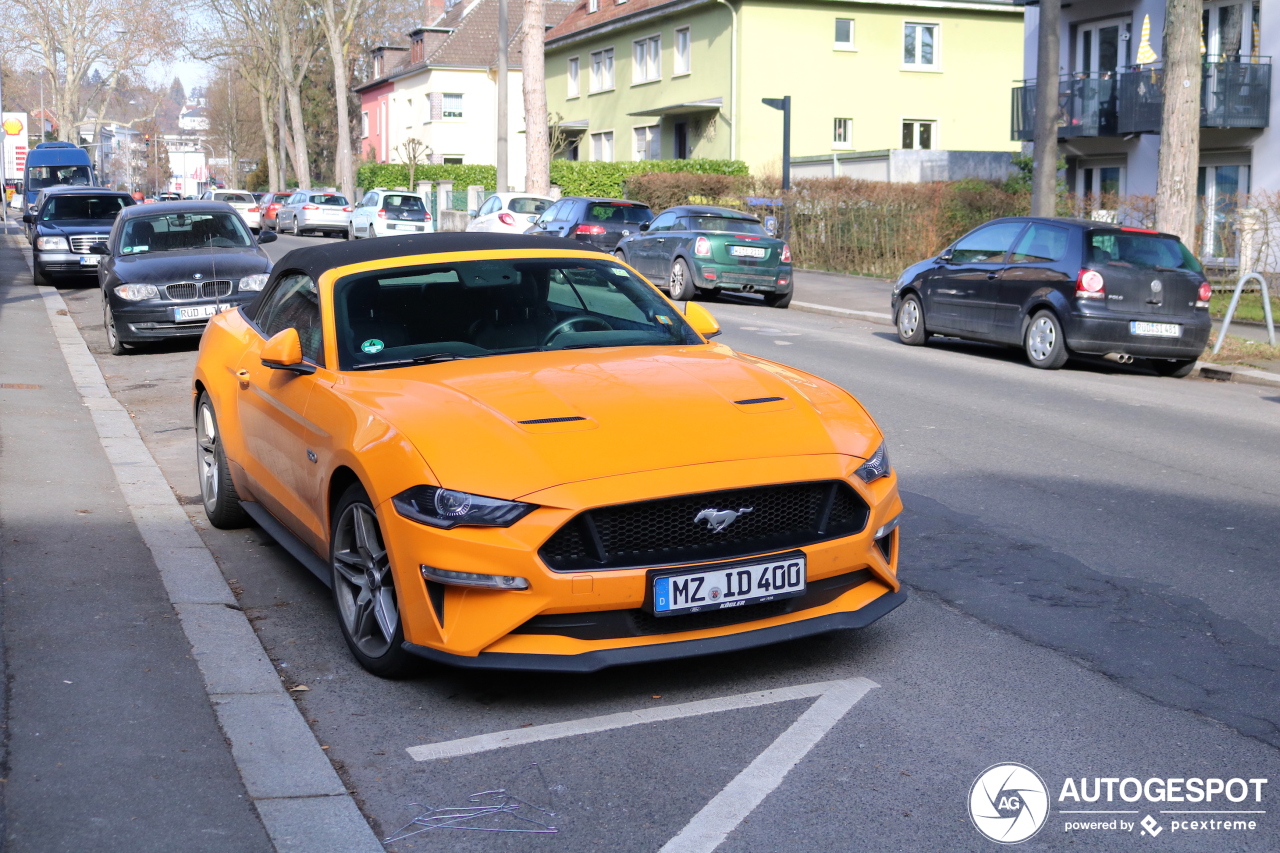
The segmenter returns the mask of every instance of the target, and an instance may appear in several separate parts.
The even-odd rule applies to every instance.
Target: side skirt
[[[260,503],[249,501],[241,501],[241,505],[247,514],[280,545],[315,575],[328,587],[332,588],[331,568],[307,546],[272,515]]]

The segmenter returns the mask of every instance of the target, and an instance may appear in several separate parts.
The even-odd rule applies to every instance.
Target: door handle
[[[657,237],[657,242],[661,243],[665,242],[665,238],[660,238],[662,237],[658,238]]]
[[[248,389],[250,382],[250,374],[248,370],[243,369],[236,371],[236,376],[242,390]]]
[[[999,277],[999,271],[987,271],[987,280],[994,280]]]

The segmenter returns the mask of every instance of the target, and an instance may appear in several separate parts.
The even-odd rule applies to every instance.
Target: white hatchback
[[[207,191],[201,196],[201,200],[209,200],[227,203],[237,211],[251,229],[258,230],[261,226],[261,216],[259,206],[252,193],[244,190],[211,190]]]
[[[348,217],[347,234],[348,239],[355,239],[413,233],[431,233],[435,230],[432,217],[421,195],[401,190],[374,189],[368,192],[352,210]]]
[[[466,230],[470,232],[490,232],[523,234],[536,220],[541,213],[551,207],[555,200],[549,197],[524,193],[503,192],[492,195],[481,205],[476,218],[468,226]]]

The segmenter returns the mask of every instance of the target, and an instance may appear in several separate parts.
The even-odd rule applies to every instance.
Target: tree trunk
[[[300,86],[290,83],[287,88],[289,118],[292,127],[293,145],[290,153],[295,159],[295,167],[298,177],[300,188],[309,188],[312,181],[300,92]]]
[[[344,37],[332,2],[328,2],[322,10],[325,21],[325,31],[330,57],[332,61],[337,121],[337,141],[335,154],[334,171],[336,181],[343,195],[350,199],[354,197],[355,187],[349,105],[349,84],[347,63],[348,39]]]
[[[1197,202],[1197,180],[1199,161],[1202,70],[1199,52],[1202,8],[1201,0],[1166,0],[1166,16],[1164,32],[1164,65],[1163,106],[1156,203],[1156,229],[1177,235],[1197,254],[1199,247],[1195,245]]]
[[[1059,86],[1060,24],[1060,0],[1042,0],[1039,10],[1037,67],[1031,212],[1033,216],[1053,216],[1056,211],[1057,189]]]
[[[283,182],[280,175],[280,165],[277,159],[275,147],[276,141],[274,130],[274,122],[271,115],[271,107],[266,88],[266,86],[257,89],[259,109],[259,116],[263,132],[265,156],[267,161],[269,190],[276,191],[283,189]]]
[[[525,191],[534,194],[547,195],[550,191],[549,165],[550,161],[550,145],[547,101],[545,87],[545,19],[544,0],[525,0],[522,52],[522,70],[526,136],[526,168]]]

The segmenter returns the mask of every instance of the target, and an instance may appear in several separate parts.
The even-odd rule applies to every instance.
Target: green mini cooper
[[[786,308],[792,299],[793,281],[790,251],[786,243],[769,235],[758,219],[735,210],[702,206],[681,206],[667,209],[646,225],[641,224],[640,233],[623,238],[615,250],[616,256],[633,267],[657,286],[665,288],[673,300],[689,300],[700,289],[710,296],[725,291],[760,293],[768,307]]]

